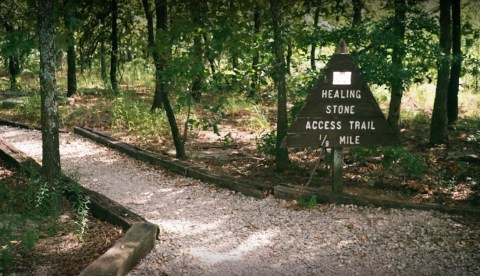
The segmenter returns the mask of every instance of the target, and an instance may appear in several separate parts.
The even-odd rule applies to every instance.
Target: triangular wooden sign
[[[332,56],[325,69],[307,98],[304,106],[299,113],[295,121],[289,128],[284,142],[287,147],[303,148],[308,147],[349,147],[397,144],[399,140],[389,126],[382,112],[371,91],[350,54],[337,54]]]

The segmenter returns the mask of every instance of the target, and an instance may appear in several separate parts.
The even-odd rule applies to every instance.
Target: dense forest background
[[[460,117],[478,118],[478,99],[480,55],[480,9],[477,1],[467,0],[410,1],[406,0],[375,1],[353,0],[322,1],[318,0],[291,1],[177,0],[150,0],[23,1],[5,0],[0,3],[0,33],[1,89],[31,95],[21,113],[41,121],[45,137],[53,136],[48,144],[58,149],[58,128],[83,121],[71,122],[72,114],[89,114],[91,121],[106,121],[111,128],[121,127],[147,139],[163,139],[174,146],[179,159],[187,158],[185,146],[193,129],[209,129],[218,134],[225,144],[231,143],[229,135],[220,135],[219,126],[225,118],[226,111],[234,108],[250,110],[249,127],[258,133],[257,148],[274,155],[276,168],[281,171],[289,167],[289,152],[280,146],[289,124],[301,107],[306,96],[341,38],[345,41],[380,103],[392,128],[400,133],[405,126],[404,118],[430,122],[429,144],[449,144],[449,134]],[[62,101],[72,103],[83,95],[92,95],[100,102],[109,102],[109,119],[85,105],[81,107],[62,106]],[[414,113],[401,107],[405,93],[415,93],[433,106],[415,106],[423,112]],[[52,166],[60,168],[58,153]],[[47,152],[59,151],[48,147]],[[45,110],[40,112],[40,101]]]

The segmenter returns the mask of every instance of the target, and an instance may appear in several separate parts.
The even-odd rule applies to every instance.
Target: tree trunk
[[[363,1],[361,0],[352,0],[353,11],[353,15],[352,26],[357,26],[361,24],[362,22],[362,17]]]
[[[17,56],[12,55],[8,57],[8,67],[9,71],[10,87],[11,90],[14,91],[18,89],[17,76],[18,75],[20,71],[19,64],[19,60]]]
[[[19,57],[14,54],[10,54],[7,59],[8,61],[8,67],[10,83],[10,89],[13,91],[17,90],[17,75],[19,74],[20,70]],[[7,22],[4,23],[6,33],[9,34],[14,32],[14,29],[12,25],[11,25]]]
[[[110,71],[110,75],[111,87],[114,93],[117,94],[119,93],[118,86],[117,78],[118,56],[118,26],[117,22],[118,16],[118,4],[117,0],[111,0],[111,50]]]
[[[399,138],[400,132],[400,115],[401,103],[404,87],[403,72],[403,58],[405,55],[405,48],[404,44],[406,24],[406,0],[395,0],[395,14],[394,35],[395,39],[392,54],[392,67],[395,69],[390,82],[391,88],[391,97],[387,121]]]
[[[156,80],[156,92],[158,89],[161,102],[165,110],[168,121],[170,126],[172,137],[176,151],[176,157],[180,159],[186,159],[185,140],[181,138],[173,109],[170,102],[168,92],[166,91],[167,83],[164,74],[165,68],[168,60],[170,49],[169,45],[162,45],[163,49],[160,49],[160,45],[158,45],[158,40],[161,32],[166,32],[168,27],[168,4],[167,0],[155,0],[156,21],[157,35],[157,43],[154,42],[155,46],[154,55],[158,62],[155,62],[155,66],[156,70],[155,74]]]
[[[256,49],[253,56],[252,61],[252,67],[253,73],[251,81],[251,85],[249,96],[250,98],[254,98],[258,90],[259,68],[260,55],[259,46],[260,40],[259,42],[258,36],[260,33],[260,27],[261,23],[260,14],[260,8],[258,4],[256,4],[254,10],[254,27],[255,45]]]
[[[44,176],[51,186],[61,174],[59,147],[58,110],[57,92],[55,73],[55,58],[56,54],[55,43],[55,35],[54,0],[37,0],[38,12],[39,43],[40,59],[40,81],[41,103],[42,148],[42,167]]]
[[[447,116],[449,125],[454,124],[458,118],[458,103],[459,81],[461,72],[462,62],[461,39],[461,8],[460,6],[461,0],[451,0],[452,18],[452,54],[453,58],[451,67],[450,78],[448,87],[447,106]]]
[[[142,0],[147,22],[147,34],[148,46],[151,52],[156,70],[156,82],[153,102],[150,111],[162,108],[162,98],[163,88],[160,84],[162,83],[157,78],[157,72],[160,73],[163,69],[158,68],[162,66],[160,60],[158,47],[160,45],[156,45],[153,24],[153,18],[152,14],[148,0]],[[157,19],[156,27],[157,31],[166,30],[166,23],[164,27],[162,24],[163,22]],[[167,8],[159,4],[155,9],[156,13],[166,14],[166,11],[157,10]]]
[[[204,74],[203,55],[203,47],[202,45],[201,34],[196,33],[194,36],[193,48],[194,52],[194,61],[195,61],[192,85],[192,97],[196,102],[200,102],[202,97],[201,91],[203,83]],[[201,23],[201,14],[204,6],[203,0],[191,0],[190,3],[192,22],[195,27],[200,27]]]
[[[293,54],[292,47],[290,43],[287,46],[287,51],[286,62],[287,74],[290,75],[291,75],[291,58]]]
[[[207,34],[206,33],[202,33],[202,37],[204,42],[206,53],[206,57],[209,62],[210,66],[211,73],[213,78],[215,78],[216,70],[215,62],[214,58],[212,54],[211,48],[209,44],[209,39]]]
[[[312,71],[316,71],[316,45],[317,41],[313,41],[311,45],[310,56],[310,63]],[[314,19],[314,30],[318,28],[318,24],[320,12],[320,8],[318,5],[316,8],[315,6]]]
[[[283,48],[281,28],[280,26],[281,14],[279,3],[282,0],[270,0],[270,8],[272,19],[273,29],[274,35],[273,48],[275,60],[275,65],[273,71],[273,78],[278,91],[277,104],[277,127],[276,150],[276,154],[275,158],[277,171],[283,171],[288,168],[289,162],[288,152],[287,148],[281,148],[281,144],[286,135],[288,126],[287,117],[287,109],[286,105],[287,101],[286,80],[286,68]]]
[[[107,68],[106,55],[106,51],[105,42],[102,38],[102,40],[100,43],[100,64],[101,76],[103,83],[104,81],[104,86],[106,86],[108,80],[107,73]]]
[[[439,59],[437,63],[438,68],[436,92],[435,96],[433,113],[432,115],[430,133],[430,143],[434,145],[439,144],[444,144],[448,143],[448,131],[447,126],[448,122],[447,115],[447,99],[450,68],[451,46],[451,28],[450,5],[450,0],[440,0],[440,48],[443,54]]]
[[[71,97],[72,95],[76,94],[77,90],[76,69],[76,58],[75,47],[74,28],[72,20],[73,15],[73,11],[72,11],[74,3],[70,0],[64,0],[64,21],[66,30],[67,50],[67,97]]]

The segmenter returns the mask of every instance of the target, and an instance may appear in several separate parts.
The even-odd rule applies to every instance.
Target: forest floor
[[[19,193],[27,189],[26,179],[24,174],[13,168],[8,166],[0,158],[0,189],[2,193],[2,198],[10,195],[14,203],[3,200],[0,215],[0,270],[0,274],[8,275],[12,274],[19,275],[77,275],[92,262],[108,250],[123,234],[123,230],[119,227],[99,220],[91,216],[87,217],[88,221],[82,237],[78,231],[77,221],[72,205],[65,199],[61,214],[58,218],[38,216],[30,214],[22,214],[12,211],[4,213],[4,209],[17,210],[25,208],[18,199],[25,196]]]
[[[344,181],[344,192],[348,194],[414,203],[434,203],[447,205],[480,207],[480,121],[475,118],[460,118],[454,128],[450,129],[450,141],[448,145],[432,147],[428,146],[429,134],[428,109],[422,115],[404,121],[401,134],[402,146],[396,148],[382,147],[358,148],[345,148]],[[220,133],[216,134],[211,130],[191,130],[186,145],[188,161],[200,165],[213,172],[231,175],[242,179],[266,183],[316,186],[326,190],[331,189],[331,156],[328,149],[319,162],[320,151],[316,149],[290,150],[290,158],[291,164],[288,170],[280,173],[275,170],[274,157],[258,150],[259,134],[251,129],[245,122],[251,121],[251,112],[239,110],[230,112],[226,111],[218,127]],[[64,120],[64,130],[71,131],[76,126],[95,128],[123,141],[137,146],[143,149],[172,156],[176,153],[168,137],[145,136],[124,128],[112,127],[112,113],[101,108],[112,103],[110,98],[99,99],[98,95],[84,94],[63,107],[70,116]],[[38,121],[32,120],[19,113],[5,114],[7,119],[34,125],[38,125]],[[416,109],[416,104],[410,99],[405,99],[404,109]],[[274,121],[275,110],[268,111],[269,121]],[[145,91],[136,91],[138,98],[145,97]],[[312,176],[312,169],[317,168]]]

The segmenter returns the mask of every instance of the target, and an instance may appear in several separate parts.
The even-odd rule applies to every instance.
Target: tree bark
[[[166,64],[168,63],[168,60],[170,49],[169,45],[164,45],[160,46],[158,40],[162,32],[166,32],[168,28],[168,4],[167,0],[155,0],[156,24],[156,34],[157,40],[156,42],[152,32],[149,38],[149,43],[153,43],[154,47],[153,53],[155,65],[155,77],[156,81],[155,88],[155,97],[158,97],[165,110],[168,121],[170,126],[172,137],[176,151],[176,157],[180,159],[186,159],[185,143],[185,139],[182,139],[176,120],[173,108],[170,102],[169,95],[166,89],[167,85],[167,81],[164,76]],[[149,10],[148,0],[143,0],[146,14],[148,14]]]
[[[283,171],[288,168],[289,162],[288,152],[287,148],[282,148],[281,144],[286,135],[288,126],[287,117],[287,107],[286,105],[287,101],[286,78],[286,68],[283,47],[282,36],[280,24],[281,19],[280,2],[282,0],[270,0],[270,8],[274,35],[273,48],[275,60],[275,65],[273,71],[273,77],[278,92],[277,99],[277,126],[276,149],[276,153],[275,157],[276,167],[278,171]]]
[[[159,55],[158,46],[160,45],[156,45],[155,40],[154,30],[153,23],[153,17],[148,0],[142,0],[147,22],[147,34],[148,46],[153,58],[156,71],[156,82],[153,101],[150,111],[162,108],[162,99],[163,87],[164,86],[160,85],[161,81],[157,81],[157,71],[159,74],[163,70]],[[160,4],[155,8],[156,13],[161,15],[161,16],[167,12],[159,9],[167,9]],[[162,27],[162,21],[157,19],[157,23],[156,26],[157,32],[166,29],[166,24]]]
[[[67,97],[73,96],[77,91],[76,68],[75,38],[74,37],[74,28],[72,20],[73,15],[72,6],[76,4],[70,0],[64,0],[64,21],[66,30],[67,50]]]
[[[10,87],[11,90],[14,91],[18,89],[17,76],[18,75],[20,71],[19,62],[20,62],[18,57],[13,55],[12,55],[8,57],[8,67],[9,71]]]
[[[403,73],[403,58],[405,55],[405,48],[404,44],[406,25],[406,0],[395,0],[395,14],[394,35],[395,39],[392,54],[392,66],[394,71],[390,82],[391,88],[391,97],[387,121],[399,138],[400,132],[400,116],[401,102],[403,95],[404,86]]]
[[[255,45],[256,49],[252,59],[252,67],[253,73],[251,81],[249,97],[254,98],[258,90],[259,69],[260,55],[259,46],[260,40],[259,42],[258,36],[260,33],[261,20],[260,15],[260,8],[258,4],[259,3],[255,4],[254,12],[253,17],[254,15],[254,27]]]
[[[54,184],[56,179],[60,176],[61,170],[60,164],[58,116],[58,110],[57,91],[55,73],[55,58],[56,54],[55,43],[55,21],[54,0],[37,0],[38,12],[39,43],[40,59],[40,81],[41,103],[42,149],[42,166],[43,174],[50,185]]]
[[[110,5],[111,3],[111,49],[110,72],[110,77],[111,87],[114,93],[119,94],[117,77],[118,57],[118,26],[117,22],[118,16],[118,4],[117,0],[111,0]]]
[[[318,41],[313,41],[311,45],[310,56],[310,63],[312,71],[316,71],[316,42]],[[314,16],[314,26],[313,24],[314,31],[318,26],[318,24],[320,12],[320,6],[316,6],[318,7],[315,7]]]
[[[461,5],[460,7],[461,0],[451,0],[452,20],[452,55],[453,57],[451,66],[450,77],[448,88],[447,105],[447,112],[448,124],[451,125],[457,121],[458,117],[458,103],[459,81],[461,72],[462,64],[461,37]]]
[[[447,126],[448,122],[447,115],[447,98],[450,68],[451,46],[451,28],[450,5],[450,0],[440,0],[440,47],[442,54],[437,63],[438,68],[436,92],[430,130],[430,143],[433,145],[448,143],[448,131]]]

